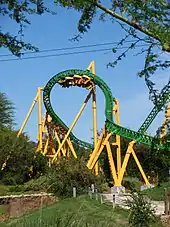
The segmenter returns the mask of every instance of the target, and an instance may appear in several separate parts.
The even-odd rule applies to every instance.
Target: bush
[[[11,186],[9,190],[11,192],[23,192],[21,193],[28,192],[36,192],[45,191],[46,187],[46,177],[44,176],[42,176],[37,179],[32,179],[24,184],[23,185],[19,185]]]
[[[140,190],[140,186],[143,184],[139,181],[140,180],[134,177],[126,177],[123,179],[123,183],[122,183],[124,187],[128,190],[133,191],[139,191]]]
[[[102,183],[101,186],[101,191],[104,192],[108,192],[109,188],[110,190],[108,183],[106,182],[104,183]]]
[[[130,208],[129,221],[130,226],[135,227],[149,227],[150,225],[151,224],[156,222],[155,210],[151,207],[151,203],[145,200],[144,196],[139,192],[137,193],[132,193],[131,198],[132,199],[127,200],[127,206]]]
[[[44,176],[40,176],[40,177],[36,179],[32,179],[22,185],[16,185],[11,187],[10,192],[15,192],[40,191],[54,193],[56,196],[61,197],[68,197],[72,196],[73,192],[73,187],[77,187],[76,188],[77,195],[86,194],[87,194],[89,186],[91,186],[91,184],[95,184],[95,186],[98,190],[100,192],[107,188],[107,184],[104,181],[103,177],[99,176],[95,176],[86,166],[86,162],[84,160],[80,159],[76,160],[77,159],[67,159],[61,158],[59,163],[56,165],[52,165],[48,170]]]
[[[33,179],[28,182],[24,184],[24,189],[25,193],[27,191],[45,191],[47,186],[47,182],[46,184],[47,179],[46,176],[42,176],[37,179]]]
[[[0,129],[0,166],[4,166],[3,165],[5,162],[6,164],[4,167],[0,172],[0,177],[2,182],[7,185],[11,185],[22,184],[25,182],[29,181],[31,178],[40,176],[46,172],[47,164],[47,160],[42,154],[38,153],[35,154],[35,150],[36,148],[35,144],[31,141],[30,141],[28,137],[24,135],[21,135],[18,139],[17,137],[17,133],[9,129]]]
[[[86,166],[86,162],[81,159],[63,159],[65,158],[61,159],[59,164],[55,165],[53,165],[49,170],[49,174],[48,172],[47,177],[46,184],[48,184],[48,191],[53,193],[61,197],[68,197],[72,196],[72,193],[73,187],[76,187],[78,196],[79,195],[88,192],[88,188],[93,182],[98,189],[98,191],[101,191],[101,183],[103,182],[103,178],[100,176],[95,176]]]

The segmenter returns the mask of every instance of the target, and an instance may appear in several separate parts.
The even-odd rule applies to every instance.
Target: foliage
[[[77,195],[81,194],[89,192],[88,191],[89,185],[90,187],[93,182],[95,184],[99,191],[100,187],[103,180],[100,176],[96,177],[86,166],[86,163],[81,159],[78,160],[70,158],[69,160],[64,158],[60,160],[60,163],[51,167],[47,175],[46,183],[49,187],[48,191],[53,193],[57,195],[57,196],[66,197],[72,196],[73,191],[73,187],[76,187]]]
[[[11,186],[5,185],[1,183],[3,182],[0,182],[0,196],[5,195],[7,195],[10,191]]]
[[[53,165],[45,171],[47,172],[45,174],[36,179],[33,179],[27,182],[23,185],[17,185],[11,188],[10,191],[27,192],[40,191],[53,193],[60,197],[68,197],[72,196],[73,192],[73,187],[76,187],[76,191],[77,195],[88,193],[88,189],[91,184],[94,183],[99,191],[105,189],[106,189],[106,185],[104,185],[104,181],[102,177],[101,176],[97,177],[86,167],[86,165],[85,161],[81,159],[77,160],[73,159],[69,160],[64,158],[59,161],[61,162],[56,165]]]
[[[17,185],[10,187],[9,191],[12,192],[23,192],[21,193],[40,191],[53,193],[60,197],[68,197],[72,196],[73,192],[73,187],[77,187],[76,188],[77,195],[88,193],[88,189],[91,184],[94,183],[99,191],[107,190],[108,188],[102,177],[97,177],[86,167],[86,163],[82,159],[78,160],[72,159],[70,160],[66,159],[62,159],[59,161],[61,162],[56,165],[54,165],[46,170],[46,173],[38,178],[34,178],[30,180],[22,185]]]
[[[148,148],[146,145],[140,144],[135,144],[134,149],[137,156],[141,164],[144,171],[149,178],[150,183],[155,184],[168,180],[169,175],[170,157],[170,153],[166,151],[159,151]],[[125,174],[125,179],[123,182],[124,186],[126,186],[129,190],[133,188],[138,188],[140,187],[139,183],[141,183],[139,181],[137,182],[136,178],[140,179],[140,181],[143,182],[143,179],[139,171],[135,161],[133,157],[131,156],[129,160]],[[111,176],[109,163],[106,150],[104,150],[100,156],[102,160],[101,164],[103,171],[104,169],[104,174],[107,181],[108,182],[112,181],[112,176]],[[127,150],[128,145],[130,141],[129,140],[125,138],[121,138],[121,155],[122,155],[121,159],[124,160],[125,154]],[[112,154],[115,161],[116,159],[116,148],[112,146]],[[113,135],[111,139],[115,142],[115,135]]]
[[[1,93],[0,91],[0,128],[3,127],[12,127],[12,126],[14,122],[14,106],[12,102],[10,101],[5,93]]]
[[[142,184],[140,180],[139,179],[134,177],[128,177],[130,176],[126,177],[123,179],[122,185],[126,188],[126,190],[134,191],[132,192],[139,191]]]
[[[31,191],[35,191],[33,192],[38,191],[43,191],[43,193],[46,189],[46,181],[47,179],[45,175],[42,176],[36,179],[33,179],[29,181],[24,184],[24,192]]]
[[[109,188],[108,183],[106,182],[104,183],[102,183],[101,186],[101,192],[105,192],[103,193],[108,192]]]
[[[149,179],[152,184],[156,184],[167,180],[169,176],[168,167],[169,169],[170,163],[170,156],[169,152],[165,151],[155,150],[151,148],[149,148],[145,145],[141,144],[135,144],[134,149],[137,156],[146,174],[151,179]],[[136,177],[140,179],[141,179],[142,182],[143,180],[140,173],[137,169],[138,168],[135,161],[133,157],[131,157],[128,164],[127,169],[127,175],[132,177]],[[124,157],[125,153],[127,150],[128,143],[129,141],[125,138],[121,138],[121,142],[122,160]]]
[[[15,131],[12,131],[9,129],[2,128],[4,129],[0,129],[0,165],[2,169],[1,168],[0,174],[1,180],[6,184],[13,185],[17,184],[21,184],[27,181],[32,177],[37,177],[41,175],[41,174],[45,172],[47,163],[46,159],[40,154],[38,153],[35,154],[35,145],[34,143],[30,141],[28,137],[24,135],[21,135],[18,139]]]
[[[46,176],[41,176],[38,178],[34,178],[25,183],[21,185],[17,185],[11,186],[9,189],[10,194],[11,192],[16,194],[17,192],[22,193],[29,194],[29,193],[33,194],[31,193],[41,192],[45,192],[47,187],[46,180],[47,180]]]
[[[86,227],[97,227],[95,226],[101,227],[103,226],[114,227],[118,226],[123,227],[128,227],[128,220],[127,222],[128,215],[128,211],[118,208],[113,210],[112,206],[104,204],[100,204],[100,201],[96,201],[95,199],[91,199],[86,196],[79,196],[81,197],[65,199],[57,202],[57,203],[47,207],[44,207],[38,211],[16,219],[11,220],[4,226],[30,227],[34,226],[41,227],[47,226],[59,227],[63,227],[70,226],[75,227],[79,226]]]
[[[11,0],[2,0],[4,1],[0,1],[0,12],[2,19],[1,17],[2,22],[4,17],[6,21],[8,19],[13,21],[18,30],[18,34],[13,35],[8,32],[2,31],[3,29],[1,25],[0,28],[0,48],[3,47],[8,49],[13,54],[17,56],[21,56],[21,51],[29,50],[32,51],[38,51],[38,49],[30,44],[31,43],[24,43],[23,38],[24,34],[23,33],[25,27],[30,24],[29,16],[34,15],[41,15],[46,12],[48,13],[52,13],[53,15],[53,12],[48,9],[48,8],[44,6],[44,1],[42,0],[27,0],[23,1]]]
[[[166,189],[170,188],[170,182],[163,182],[165,183],[161,183],[156,186],[156,187],[144,190],[143,193],[144,194],[152,200],[157,201],[163,201],[164,199],[165,189]]]
[[[156,218],[154,213],[155,211],[151,206],[150,202],[146,201],[146,200],[143,195],[139,192],[134,192],[136,193],[132,193],[131,198],[132,199],[127,200],[127,206],[130,208],[129,221],[130,226],[135,227],[147,227],[151,226],[152,223],[156,222]]]
[[[145,61],[144,68],[137,74],[140,76],[145,76],[145,80],[150,92],[150,97],[155,103],[157,96],[157,90],[154,89],[154,85],[150,79],[149,80],[150,76],[154,74],[154,72],[160,69],[166,69],[170,67],[170,61],[161,57],[164,52],[170,53],[170,29],[169,25],[170,21],[170,2],[163,0],[157,0],[159,1],[151,0],[146,1],[140,0],[111,0],[106,3],[104,1],[90,0],[68,0],[70,1],[62,0],[55,0],[56,4],[64,7],[69,9],[70,8],[74,9],[79,12],[81,15],[77,25],[79,34],[73,40],[79,40],[79,38],[82,38],[82,34],[86,33],[90,29],[93,22],[98,12],[101,12],[100,19],[102,21],[106,21],[108,18],[112,20],[113,23],[118,23],[125,33],[125,36],[121,38],[117,45],[117,47],[112,49],[114,55],[120,47],[124,45],[125,47],[125,51],[121,52],[116,59],[112,62],[108,64],[108,66],[115,67],[119,61],[126,57],[128,52],[131,50],[133,50],[140,45],[142,46],[138,54],[145,54]]]

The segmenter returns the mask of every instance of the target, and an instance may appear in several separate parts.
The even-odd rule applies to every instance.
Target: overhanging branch
[[[161,42],[161,41],[158,36],[157,36],[151,32],[135,23],[130,21],[122,16],[107,8],[97,2],[93,3],[99,8],[106,13],[119,20],[138,30],[147,35]]]

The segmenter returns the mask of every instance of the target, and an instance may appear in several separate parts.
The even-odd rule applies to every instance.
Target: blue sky
[[[136,74],[142,67],[144,63],[144,56],[133,57],[134,53],[128,55],[126,59],[121,61],[116,68],[106,68],[106,64],[114,60],[113,52],[109,51],[104,52],[98,52],[75,55],[37,59],[13,61],[4,62],[0,62],[1,76],[0,91],[7,93],[8,97],[15,103],[16,109],[16,127],[19,128],[24,119],[31,104],[36,94],[38,87],[43,87],[51,77],[60,71],[73,68],[84,69],[88,67],[90,61],[94,60],[96,63],[96,74],[100,76],[110,87],[114,97],[118,98],[120,105],[120,114],[121,125],[137,130],[145,119],[152,107],[152,103],[148,99],[148,92],[143,79],[137,77]],[[24,40],[33,44],[41,50],[47,49],[67,47],[100,43],[119,41],[123,34],[123,32],[118,25],[114,24],[110,21],[104,22],[100,22],[96,19],[93,24],[91,31],[84,35],[83,39],[78,43],[74,43],[69,41],[76,33],[76,23],[80,15],[74,11],[67,11],[59,8],[57,16],[46,15],[31,17],[32,24],[25,31],[25,35]],[[54,109],[66,123],[69,126],[77,113],[87,93],[85,90],[76,88],[64,89],[56,86],[53,91],[51,96]],[[74,130],[77,137],[87,141],[92,137],[92,120],[91,101],[84,112]],[[98,128],[103,128],[105,118],[104,113],[104,96],[98,88],[97,91],[97,108]],[[37,132],[37,108],[35,108],[25,129],[33,140],[36,140]],[[155,76],[154,79],[158,87],[161,88],[168,81],[169,77],[167,71]],[[16,25],[3,18],[3,26],[6,31],[10,31],[15,34],[17,30]],[[158,126],[162,123],[164,115],[160,114],[148,131],[153,134]],[[8,54],[8,50],[0,49],[0,55],[4,54]]]

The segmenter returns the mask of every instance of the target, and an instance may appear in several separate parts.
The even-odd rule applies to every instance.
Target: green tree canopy
[[[0,179],[6,184],[21,184],[29,180],[34,177],[38,177],[43,174],[46,170],[47,164],[47,159],[42,154],[38,153],[35,154],[36,144],[30,140],[28,136],[22,134],[18,139],[17,136],[17,132],[11,130],[7,128],[4,128],[0,129]]]
[[[0,91],[0,127],[11,127],[13,125],[14,121],[14,106],[12,102],[10,101],[5,93],[1,93]]]
[[[150,75],[154,74],[157,69],[167,69],[170,65],[170,61],[162,57],[163,53],[170,53],[170,2],[167,0],[121,0],[110,0],[106,1],[92,0],[54,0],[54,5],[70,9],[74,9],[80,13],[80,18],[78,22],[78,35],[73,39],[78,41],[80,37],[90,29],[96,15],[100,15],[100,20],[105,21],[111,19],[113,23],[118,23],[125,32],[125,36],[121,37],[117,47],[113,49],[113,53],[117,52],[120,46],[126,44],[126,48],[124,52],[119,52],[118,55],[113,62],[108,63],[108,66],[115,67],[119,61],[126,57],[127,53],[137,47],[138,44],[144,44],[145,47],[140,49],[139,54],[146,54],[144,66],[138,74],[145,77],[146,83],[149,89],[151,97],[154,102],[156,101],[158,91],[154,89],[154,85],[150,79]],[[0,47],[8,48],[10,52],[19,57],[23,51],[28,50],[38,51],[38,49],[29,43],[24,43],[23,38],[24,33],[23,30],[26,25],[30,25],[30,15],[38,14],[40,15],[46,12],[54,13],[44,6],[47,2],[43,0],[27,0],[23,1],[11,0],[2,0],[0,3],[0,14],[6,19],[8,18],[18,24],[18,34],[13,35],[8,32],[10,31],[4,31],[0,25]]]
[[[156,70],[161,69],[165,69],[170,67],[170,61],[162,58],[163,52],[170,53],[170,2],[166,0],[137,0],[112,0],[108,1],[88,0],[55,0],[56,4],[64,7],[69,9],[71,8],[77,10],[81,14],[80,18],[78,22],[78,34],[75,38],[76,40],[83,37],[81,36],[85,33],[88,32],[96,16],[96,15],[100,14],[100,20],[105,21],[111,19],[113,23],[118,23],[125,32],[125,37],[120,37],[120,41],[117,46],[117,47],[113,49],[113,53],[117,52],[118,48],[125,44],[129,46],[124,50],[126,51],[121,52],[116,59],[112,62],[108,63],[108,66],[115,67],[119,61],[126,57],[127,53],[135,48],[139,43],[146,44],[146,47],[141,49],[138,54],[146,54],[144,66],[138,74],[140,76],[145,76],[146,83],[149,89],[152,101],[156,102],[157,94],[158,91],[154,89],[154,85],[150,79],[149,79],[151,75],[155,73]],[[131,40],[133,42],[128,42]],[[113,29],[113,33],[115,32]]]
[[[125,32],[125,36],[121,37],[117,47],[113,49],[113,53],[117,52],[119,47],[125,44],[127,48],[123,52],[119,52],[118,57],[112,62],[108,63],[108,66],[115,67],[120,60],[126,57],[127,53],[137,47],[138,43],[146,45],[139,52],[139,54],[146,54],[144,66],[138,74],[145,77],[146,83],[149,89],[152,100],[155,102],[157,101],[157,90],[154,89],[154,85],[149,77],[157,70],[170,68],[170,61],[162,57],[165,52],[170,54],[170,2],[167,0],[121,0],[110,0],[106,1],[98,0],[54,0],[55,5],[69,9],[74,9],[80,13],[80,18],[78,22],[78,35],[73,39],[78,40],[90,29],[96,15],[100,15],[100,20],[105,21],[111,19],[114,23],[118,23]],[[27,0],[23,1],[11,0],[2,0],[0,3],[0,10],[2,17],[14,20],[19,26],[18,35],[11,35],[8,31],[4,32],[1,25],[0,30],[0,47],[8,48],[11,52],[17,56],[20,56],[22,51],[29,50],[39,50],[29,43],[24,43],[23,39],[23,28],[31,23],[29,19],[29,15],[38,14],[40,15],[46,12],[53,13],[48,8],[43,5],[48,2],[41,0]]]
[[[26,0],[22,1],[14,0],[0,0],[0,7],[1,23],[3,22],[3,19],[7,20],[7,19],[11,20],[16,23],[15,26],[18,27],[18,34],[12,34],[8,31],[7,30],[6,32],[4,28],[2,30],[2,24],[0,24],[0,47],[3,47],[8,49],[13,54],[17,56],[21,56],[21,52],[29,50],[34,51],[39,51],[36,47],[29,43],[25,43],[23,40],[24,33],[24,29],[26,26],[31,24],[29,17],[31,15],[41,15],[46,12],[51,13],[52,13],[48,8],[44,6],[43,0]]]

